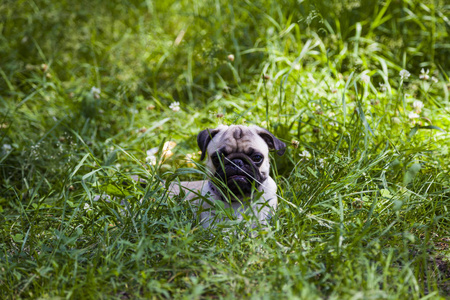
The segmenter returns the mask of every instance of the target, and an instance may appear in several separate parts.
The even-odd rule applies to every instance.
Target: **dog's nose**
[[[239,159],[235,158],[237,159],[232,159],[232,163],[233,163],[232,165],[237,168],[237,167],[241,168],[244,167],[244,163],[242,159]]]

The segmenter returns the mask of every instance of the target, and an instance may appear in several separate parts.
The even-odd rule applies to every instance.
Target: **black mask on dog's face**
[[[266,180],[269,175],[270,164],[269,163],[269,151],[275,151],[278,155],[282,155],[285,151],[286,145],[267,130],[254,125],[250,126],[234,125],[221,125],[215,129],[206,129],[200,132],[197,137],[197,142],[201,152],[201,160],[205,158],[208,151],[208,157],[207,166],[218,182],[213,184],[222,189],[226,194],[228,189],[238,197],[245,196],[249,196],[253,187],[258,187]]]
[[[253,151],[250,153],[234,153],[228,154],[222,150],[220,150],[210,156],[216,169],[214,176],[226,185],[231,192],[237,196],[247,196],[251,194],[253,186],[256,189],[260,184],[260,183],[266,180],[259,171],[259,168],[264,160],[264,156],[260,153]]]

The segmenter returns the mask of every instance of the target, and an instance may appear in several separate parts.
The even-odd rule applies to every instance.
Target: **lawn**
[[[446,0],[319,1],[123,0],[103,1],[7,0],[0,3],[0,293],[1,299],[109,299],[164,298],[343,299],[450,299],[450,5]],[[203,228],[189,202],[167,194],[167,185],[176,180],[205,179],[204,162],[200,161],[196,137],[201,130],[221,124],[254,124],[268,129],[288,145],[285,156],[272,155],[272,177],[278,183],[279,206],[268,227],[249,233],[245,223],[227,222],[213,228]],[[145,185],[132,179],[137,176],[146,180]]]

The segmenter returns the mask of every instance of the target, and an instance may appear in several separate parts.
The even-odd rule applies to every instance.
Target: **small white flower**
[[[311,158],[311,155],[309,151],[305,150],[304,150],[298,155],[301,157],[308,158],[306,159]]]
[[[12,146],[9,144],[3,144],[2,149],[5,154],[9,153],[12,149]]]
[[[387,89],[387,85],[383,83],[379,83],[379,88],[381,92],[385,92]]]
[[[329,117],[332,119],[330,123],[329,124],[334,127],[337,127],[338,125],[336,115],[334,112],[329,112],[328,114],[328,118]]]
[[[150,155],[146,157],[146,162],[152,165],[156,165],[157,161],[157,159],[155,155]]]
[[[324,166],[324,162],[325,162],[323,158],[321,158],[318,160],[319,166],[323,168]]]
[[[175,102],[171,103],[169,107],[172,111],[177,112],[180,110],[180,103],[178,102]]]
[[[432,75],[431,80],[436,83],[438,82],[438,79],[434,76],[433,77]]]
[[[429,74],[428,76],[429,70],[428,68],[425,72],[424,68],[422,68],[421,71],[421,75],[418,77],[423,80],[428,80],[429,78]]]
[[[421,110],[424,106],[423,102],[418,100],[415,100],[412,105],[415,111],[415,112],[419,114],[421,111]]]
[[[399,74],[402,80],[408,79],[409,78],[411,74],[407,70],[403,69],[404,70],[401,70]]]
[[[421,117],[416,113],[414,112],[410,112],[408,116],[410,119],[416,119]]]
[[[366,84],[370,82],[370,76],[369,76],[365,74],[361,75],[361,81]]]
[[[100,88],[98,88],[94,86],[94,87],[91,88],[90,92],[94,97],[95,98],[97,99],[100,98],[100,94],[101,92]]]
[[[103,200],[109,203],[110,201],[111,203],[111,196],[106,194],[101,194],[103,195],[95,195],[93,199],[93,201],[96,201]],[[86,208],[86,203],[85,206]],[[93,209],[88,209],[91,210]]]
[[[87,203],[85,203],[84,208],[84,210],[88,210],[87,211],[91,210],[90,207],[91,206]]]
[[[101,93],[101,90],[98,88],[94,86],[95,87],[92,87],[90,92],[93,94],[97,94]]]
[[[233,54],[229,54],[227,58],[229,58],[227,59],[232,62],[236,59],[235,58]]]
[[[152,165],[156,165],[157,159],[155,155],[158,151],[158,147],[154,147],[156,148],[151,148],[151,149],[146,151],[147,156],[146,158],[146,162]]]
[[[147,156],[152,156],[152,155],[154,156],[158,151],[158,147],[153,147],[155,148],[151,148],[151,149],[146,151]]]

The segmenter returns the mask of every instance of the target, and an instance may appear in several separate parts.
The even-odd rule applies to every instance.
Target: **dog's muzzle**
[[[221,181],[236,195],[246,195],[250,194],[253,186],[258,187],[261,181],[261,176],[258,168],[248,156],[242,153],[233,153],[225,157],[222,157],[221,163],[216,169],[215,177]]]

